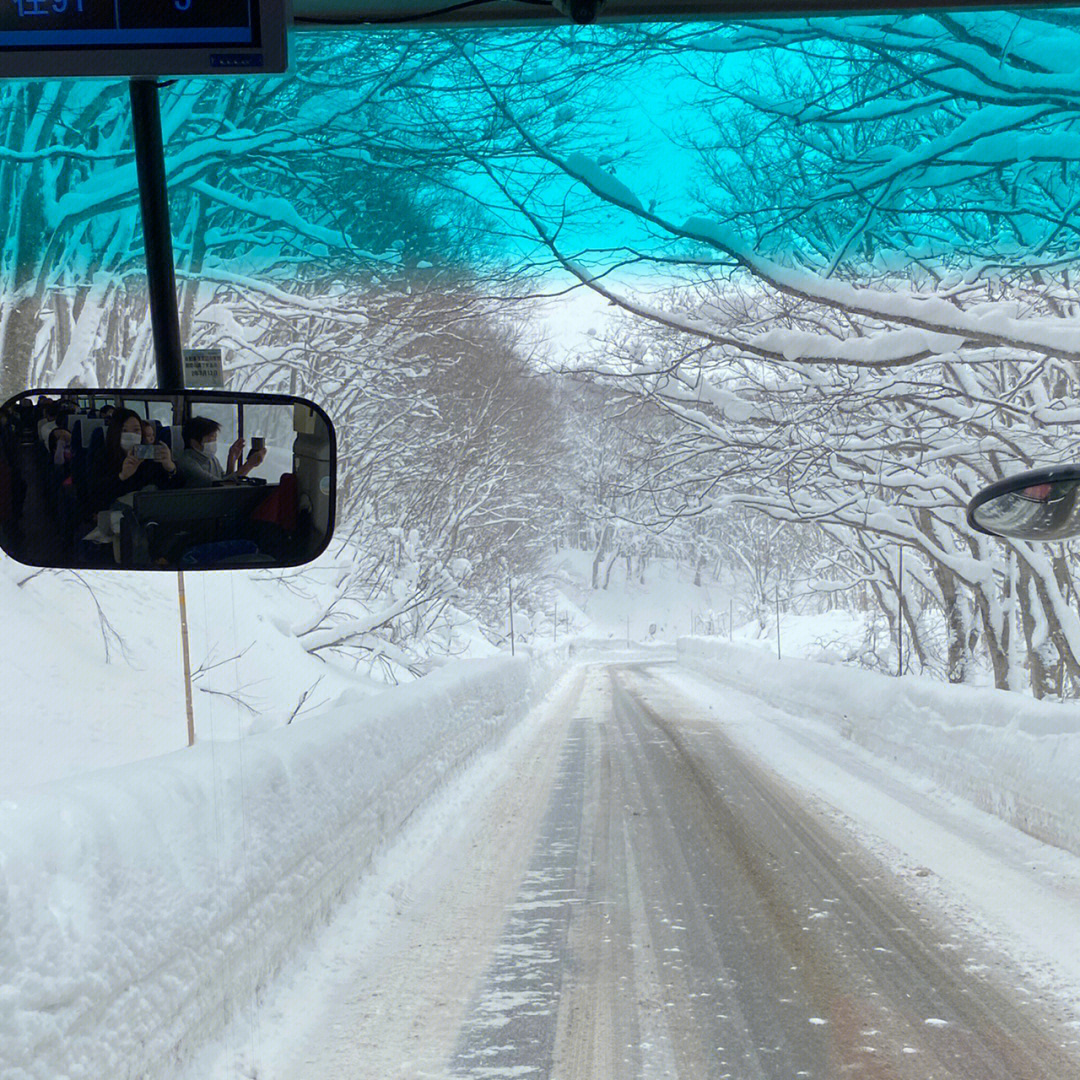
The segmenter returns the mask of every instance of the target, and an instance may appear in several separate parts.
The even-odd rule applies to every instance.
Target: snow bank
[[[835,609],[830,611],[807,614],[783,612],[780,622],[781,637],[780,652],[783,657],[792,657],[830,663],[840,663],[858,658],[867,635],[868,615],[864,613]],[[755,649],[764,649],[775,655],[777,651],[775,619],[769,619],[769,625],[765,628],[756,620],[734,628],[733,641]],[[716,619],[714,614],[715,625],[723,626],[722,618]]]
[[[678,643],[679,661],[685,665],[755,695],[790,712],[825,720],[842,736],[926,778],[1039,839],[1080,854],[1080,706],[1038,702],[1015,693],[943,684],[916,675],[896,678],[851,668],[796,659],[779,660],[765,651],[735,646],[715,639],[682,637]]]
[[[6,1080],[62,1080],[169,1076],[191,1051],[257,993],[296,945],[321,923],[382,842],[392,835],[445,776],[524,713],[555,672],[555,657],[544,662],[498,659],[465,662],[377,697],[345,694],[324,715],[234,742],[217,742],[39,787],[0,805],[0,1075]]]

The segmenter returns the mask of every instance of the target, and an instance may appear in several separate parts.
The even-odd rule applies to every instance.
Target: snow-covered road
[[[295,1080],[413,1077],[736,1077],[1041,1078],[1077,1076],[1073,955],[1080,861],[918,787],[827,732],[671,665],[626,663],[580,667],[533,715],[432,802],[373,867],[360,893],[328,929],[304,965],[295,967],[264,1005],[231,1025],[227,1042],[199,1061],[190,1075]]]

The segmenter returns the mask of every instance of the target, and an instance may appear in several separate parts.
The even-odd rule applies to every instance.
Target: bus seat
[[[294,533],[296,527],[298,508],[296,476],[292,473],[283,473],[280,478],[278,487],[251,513],[251,520],[276,525],[288,534]]]
[[[159,440],[169,447],[174,456],[180,453],[184,448],[181,425],[161,425],[159,433]]]
[[[99,430],[104,431],[106,424],[105,420],[98,418],[90,418],[81,422],[82,439],[81,444],[83,449],[89,448],[94,432]]]
[[[327,439],[299,432],[295,438],[293,447],[295,476],[298,495],[298,506],[301,497],[310,504],[312,524],[319,535],[325,535],[329,528],[330,493],[324,482],[330,470],[330,445]]]

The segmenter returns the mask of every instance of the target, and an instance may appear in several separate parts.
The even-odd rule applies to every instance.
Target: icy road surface
[[[1001,956],[967,936],[814,800],[799,796],[732,741],[714,704],[710,712],[664,664],[586,667],[487,764],[487,774],[415,835],[412,859],[399,853],[397,882],[380,896],[361,897],[298,978],[245,1030],[235,1027],[231,1074],[283,1080],[352,1080],[431,1077],[734,1080],[854,1077],[869,1080],[1050,1080],[1080,1076],[1073,1032]]]

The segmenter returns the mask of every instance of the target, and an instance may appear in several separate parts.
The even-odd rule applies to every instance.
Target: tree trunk
[[[618,557],[619,553],[615,550],[611,555],[607,563],[604,574],[603,589],[607,590],[609,585],[612,568]]]
[[[595,590],[599,588],[599,578],[600,566],[606,552],[610,539],[611,529],[610,525],[605,525],[602,531],[600,540],[595,551],[592,567],[591,589]]]
[[[889,631],[889,640],[892,644],[896,642],[897,613],[893,612],[891,607],[887,601],[885,592],[880,581],[871,578],[868,583],[870,589],[877,601],[878,608],[884,613],[888,623]],[[874,655],[880,666],[883,670],[889,666],[882,662],[875,648]],[[895,598],[895,590],[892,594]],[[895,665],[892,670],[895,671]]]
[[[0,335],[0,356],[4,360],[0,369],[0,400],[6,400],[18,393],[29,388],[33,350],[39,327],[39,306],[35,296],[27,296],[14,306],[5,320]]]
[[[1051,649],[1049,636],[1044,630],[1042,640],[1037,639],[1040,624],[1035,615],[1042,602],[1029,568],[1025,563],[1020,563],[1018,580],[1018,594],[1027,601],[1021,604],[1021,616],[1027,656],[1030,685],[1034,696],[1041,699],[1053,692],[1054,670],[1061,666],[1050,657]],[[1046,612],[1044,607],[1042,627],[1046,627]]]
[[[994,673],[995,687],[999,689],[1009,689],[1009,667],[1007,646],[992,621],[988,599],[980,589],[977,595],[977,604],[983,628],[983,635]]]
[[[947,633],[947,678],[950,683],[959,684],[967,681],[971,670],[970,629],[969,620],[963,599],[958,590],[956,577],[946,568],[938,564],[933,564],[933,573],[941,593]]]

